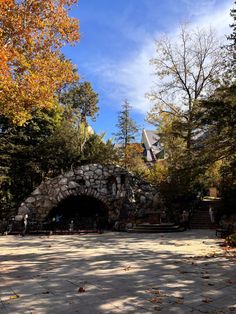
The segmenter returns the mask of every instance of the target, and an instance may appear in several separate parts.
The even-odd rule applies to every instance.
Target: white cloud
[[[146,99],[145,94],[150,91],[153,85],[154,77],[152,74],[153,70],[149,63],[150,59],[155,55],[155,49],[154,38],[157,38],[161,34],[155,33],[157,34],[147,34],[145,40],[142,39],[140,49],[126,59],[119,62],[115,62],[107,60],[99,60],[99,65],[93,65],[92,68],[95,69],[104,88],[111,98],[121,103],[123,99],[127,99],[132,104],[133,108],[141,113],[146,113],[150,108],[150,102]],[[232,22],[229,13],[232,3],[231,1],[227,1],[223,7],[213,10],[215,2],[215,0],[202,0],[202,7],[197,0],[194,5],[192,0],[183,0],[189,8],[197,17],[191,24],[195,27],[197,26],[205,28],[210,26],[215,29],[222,37],[226,34],[230,33],[229,24]],[[171,36],[178,31],[171,28]],[[196,8],[201,6],[201,10]]]
[[[210,12],[213,10],[216,3],[216,0],[203,0],[199,1],[187,0],[182,0],[182,2],[186,5],[186,9],[189,11],[192,16],[201,16],[205,14],[206,12]]]

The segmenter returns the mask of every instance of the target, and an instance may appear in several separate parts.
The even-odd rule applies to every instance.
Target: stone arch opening
[[[86,194],[81,195],[71,195],[64,199],[60,202],[48,213],[47,220],[50,221],[55,220],[56,224],[56,228],[61,229],[69,229],[72,221],[73,221],[73,228],[78,230],[79,229],[95,229],[96,225],[97,216],[102,223],[103,228],[107,228],[108,216],[108,207],[104,202],[97,198]]]
[[[56,177],[43,182],[22,202],[18,210],[18,215],[28,214],[31,221],[42,224],[42,227],[46,226],[57,216],[63,216],[64,228],[68,230],[69,221],[72,220],[78,216],[78,223],[87,228],[93,225],[95,212],[98,211],[104,222],[109,222],[109,228],[117,220],[126,220],[133,215],[134,211],[142,213],[143,212],[149,213],[156,210],[153,200],[153,196],[157,194],[156,188],[135,176],[119,166],[111,165],[89,164],[76,168]],[[120,213],[117,216],[116,212]]]

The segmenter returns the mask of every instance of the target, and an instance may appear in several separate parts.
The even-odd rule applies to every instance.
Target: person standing
[[[69,232],[73,232],[74,230],[74,222],[75,221],[71,220],[69,226]]]
[[[186,210],[184,210],[182,214],[182,218],[184,230],[190,229],[189,220],[189,212]]]
[[[58,231],[61,227],[61,221],[62,215],[57,214],[55,218],[55,227]]]
[[[213,224],[215,223],[214,212],[211,206],[209,208],[209,214],[212,225]]]
[[[97,232],[101,234],[102,232],[102,220],[100,216],[98,215],[100,214],[96,214],[95,218],[96,224]]]
[[[27,231],[28,221],[28,214],[25,214],[23,218],[23,224],[22,228],[23,226],[22,233],[23,238],[24,237]]]

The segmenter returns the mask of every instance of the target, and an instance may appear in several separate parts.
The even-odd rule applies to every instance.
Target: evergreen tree
[[[231,30],[232,28],[232,33],[228,36],[227,37],[230,43],[228,46],[228,47],[231,51],[233,56],[234,62],[236,58],[236,9],[234,8],[230,10],[230,14],[233,19],[233,23],[231,25],[230,23]],[[236,5],[236,0],[235,3]]]
[[[118,130],[116,133],[114,133],[116,141],[124,146],[122,148],[126,148],[128,144],[133,143],[137,134],[138,130],[137,124],[135,122],[131,117],[130,112],[132,108],[132,107],[126,99],[122,105],[122,109],[118,114],[118,122],[116,126]]]
[[[28,194],[41,182],[45,175],[41,168],[41,162],[47,160],[47,151],[43,156],[39,154],[41,147],[46,143],[47,139],[54,131],[60,120],[60,113],[53,110],[35,110],[34,117],[23,126],[17,126],[12,124],[9,119],[3,116],[0,117],[0,169],[0,220],[2,215],[6,216],[12,214],[11,210],[14,210],[24,198]]]
[[[230,11],[230,16],[232,17],[233,21],[230,25],[232,32],[230,35],[226,36],[227,40],[228,40],[227,44],[222,47],[224,52],[224,62],[225,68],[224,83],[225,85],[229,85],[235,82],[236,68],[236,9],[232,8]],[[236,0],[235,3],[236,5]]]

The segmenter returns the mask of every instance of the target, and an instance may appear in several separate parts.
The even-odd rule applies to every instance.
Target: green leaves
[[[118,130],[115,134],[114,132],[115,138],[119,144],[120,143],[124,145],[124,148],[130,143],[134,142],[136,136],[138,131],[138,128],[135,122],[131,117],[130,113],[132,108],[130,104],[129,104],[127,100],[125,100],[122,106],[122,110],[119,112],[118,117],[118,122],[116,126]]]

